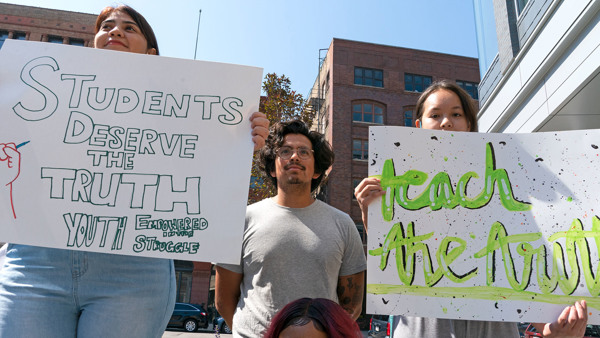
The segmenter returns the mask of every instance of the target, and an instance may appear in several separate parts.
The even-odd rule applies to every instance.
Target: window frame
[[[47,42],[50,43],[60,44],[64,44],[64,38],[60,36],[54,35],[48,35],[47,38]],[[60,38],[60,43],[59,41]]]
[[[518,19],[527,7],[527,5],[532,1],[528,0],[514,0],[514,3],[516,14]],[[525,3],[521,5],[522,2],[524,2]]]
[[[463,89],[470,95],[472,99],[477,100],[479,100],[478,92],[478,88],[479,84],[474,82],[462,80],[455,80],[456,84]],[[474,89],[473,94],[474,92],[475,96],[467,89],[468,85],[472,86]]]
[[[10,32],[5,30],[0,30],[0,48],[1,48],[4,42],[9,39],[9,36]]]
[[[403,111],[402,115],[403,114],[402,118],[403,124],[401,125],[409,127],[413,127],[415,126],[414,121],[415,123],[415,110],[414,112],[415,107],[404,107]],[[410,117],[407,119],[407,113],[410,113]],[[410,124],[407,124],[407,120],[411,120],[410,121]]]
[[[433,82],[432,76],[410,73],[404,73],[404,91],[414,93],[421,93],[425,91]],[[417,89],[417,85],[419,85],[423,88],[420,91]],[[416,80],[417,78],[421,80],[419,84]],[[410,81],[407,80],[408,77],[412,77]],[[413,89],[409,89],[409,82],[411,87]],[[424,82],[428,82],[427,84]]]
[[[85,46],[85,41],[84,39],[74,38],[69,38],[69,45],[78,46],[86,47]],[[77,43],[72,43],[75,42]]]
[[[368,160],[369,147],[368,146],[368,140],[357,138],[353,138],[352,141],[352,158],[353,160],[366,161]],[[355,152],[357,149],[360,153],[358,158],[355,157]],[[356,142],[360,142],[360,149],[356,147],[355,148]]]
[[[354,66],[354,85],[360,85],[379,88],[384,88],[384,78],[383,69],[377,69],[371,68]],[[371,75],[369,77],[365,74],[370,71]],[[357,76],[357,71],[360,71],[361,75]],[[377,74],[380,74],[380,78],[378,78]],[[360,81],[357,80],[360,79]]]
[[[352,200],[356,200],[356,195],[355,197],[354,192],[356,188],[360,183],[363,180],[359,178],[353,178],[352,181]]]
[[[385,125],[385,114],[386,108],[383,104],[373,101],[361,100],[351,102],[352,108],[352,122],[372,123],[370,124]],[[361,106],[360,112],[354,108],[359,105]],[[370,106],[370,111],[366,111],[365,106]],[[360,119],[356,119],[357,114],[360,114]],[[369,118],[365,119],[365,116],[370,116],[370,121],[368,121]],[[376,113],[378,109],[381,113]]]

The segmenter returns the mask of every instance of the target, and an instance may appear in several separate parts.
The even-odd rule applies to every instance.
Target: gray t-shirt
[[[518,328],[516,323],[508,322],[479,321],[471,320],[458,320],[434,318],[399,316],[394,315],[393,322],[393,338],[470,338],[474,337],[481,338],[519,338]]]
[[[274,315],[282,308],[290,302],[303,297],[318,298],[327,298],[338,302],[336,290],[339,277],[358,273],[366,269],[366,261],[361,240],[355,225],[348,215],[318,200],[305,208],[289,208],[278,205],[271,198],[248,206],[246,214],[246,227],[242,244],[241,265],[217,264],[231,271],[243,274],[243,279],[240,287],[241,293],[233,321],[233,336],[252,337],[262,337]]]

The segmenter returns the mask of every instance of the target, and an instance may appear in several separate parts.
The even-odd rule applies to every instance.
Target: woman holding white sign
[[[416,114],[415,126],[418,128],[449,131],[477,132],[477,110],[469,94],[453,82],[444,80],[435,83],[428,87],[418,99],[415,110]],[[393,337],[450,337],[454,338],[471,337],[519,337],[516,323],[486,321],[456,320],[436,318],[394,316],[393,331]],[[582,337],[585,331],[587,320],[587,309],[585,301],[581,301],[572,306],[567,306],[555,322],[544,324],[534,324],[539,332],[543,332],[544,337]],[[363,222],[366,230],[367,226],[368,205],[385,193],[380,184],[380,179],[369,177],[362,180],[354,192],[361,209]]]
[[[173,312],[176,290],[173,260],[46,248],[9,244],[6,261],[0,275],[0,337],[161,337]],[[159,54],[156,38],[151,27],[141,14],[129,7],[123,5],[116,7],[107,7],[99,15],[96,22],[95,48],[154,55]],[[250,118],[255,148],[260,148],[268,135],[268,121],[263,113],[255,113]]]

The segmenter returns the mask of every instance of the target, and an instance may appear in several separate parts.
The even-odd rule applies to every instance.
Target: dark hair
[[[95,33],[98,33],[103,22],[114,12],[122,12],[130,16],[139,27],[142,34],[146,39],[147,43],[147,49],[155,48],[156,52],[156,55],[159,55],[159,51],[156,37],[150,25],[144,17],[138,12],[129,6],[125,5],[120,5],[116,7],[109,6],[103,9],[97,18],[95,25]]]
[[[468,93],[454,82],[447,80],[440,80],[433,83],[422,93],[417,102],[415,109],[415,120],[419,120],[423,117],[424,104],[428,97],[432,94],[440,90],[447,90],[456,94],[460,100],[466,118],[470,126],[470,130],[468,131],[474,132],[478,131],[477,122],[477,108],[474,101]]]
[[[258,161],[259,167],[265,177],[277,188],[277,178],[270,175],[275,171],[275,161],[277,156],[276,151],[283,145],[285,136],[289,134],[300,134],[306,136],[311,142],[314,153],[314,172],[321,175],[317,178],[311,180],[311,192],[318,188],[322,183],[327,169],[333,164],[334,158],[334,154],[329,143],[322,134],[316,131],[311,131],[305,123],[299,120],[291,120],[293,121],[275,123],[272,128],[265,145],[259,152]]]
[[[275,315],[264,338],[278,338],[282,331],[291,326],[303,326],[312,322],[316,329],[325,333],[332,338],[359,337],[363,337],[358,326],[358,325],[342,307],[335,302],[328,299],[320,298],[301,298],[288,304]]]

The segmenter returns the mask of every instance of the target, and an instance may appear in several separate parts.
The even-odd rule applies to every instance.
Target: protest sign
[[[189,260],[237,263],[241,246],[253,148],[249,116],[258,109],[262,71],[258,68],[35,42],[6,40],[0,52],[0,184],[0,240],[7,242],[77,250]]]
[[[367,290],[367,313],[478,320],[550,322],[555,320],[566,305],[571,305],[577,300],[584,299],[588,302],[589,323],[600,323],[600,263],[598,257],[600,242],[600,130],[520,134],[489,134],[437,131],[400,127],[370,127],[369,175],[379,176],[386,195],[369,206],[369,220]]]

